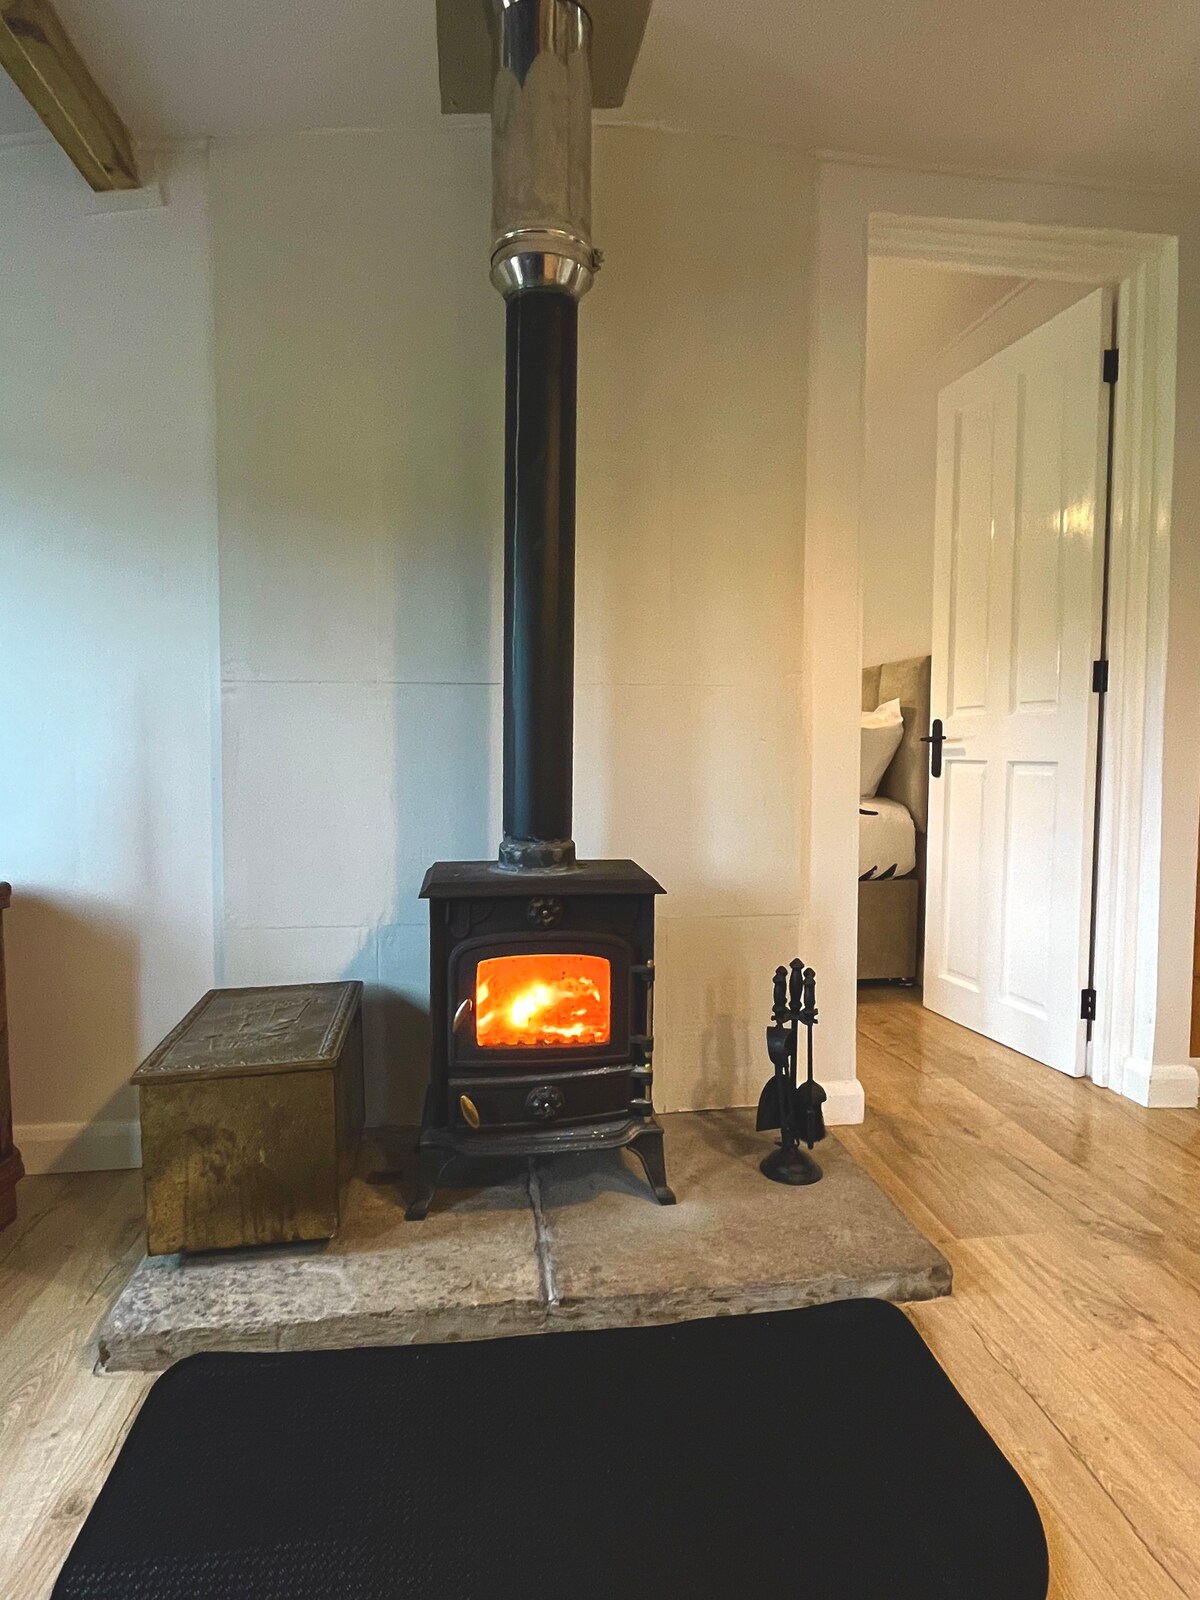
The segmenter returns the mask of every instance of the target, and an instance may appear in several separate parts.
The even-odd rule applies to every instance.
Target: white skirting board
[[[50,1123],[18,1125],[14,1130],[15,1142],[20,1150],[26,1171],[29,1175],[138,1168],[141,1164],[140,1129],[137,1121],[98,1121],[90,1123]],[[827,1084],[826,1121],[830,1126],[862,1123],[864,1114],[863,1086],[855,1079],[834,1081]]]
[[[857,1078],[828,1081],[824,1085],[827,1096],[824,1111],[826,1124],[831,1126],[863,1123],[865,1106],[863,1086]]]
[[[13,1132],[28,1174],[130,1169],[141,1165],[140,1128],[137,1121],[99,1121],[91,1123],[50,1123],[18,1125]],[[1195,1066],[1154,1064],[1128,1060],[1118,1092],[1144,1106],[1154,1108],[1191,1108],[1197,1104],[1199,1079]],[[831,1126],[859,1124],[864,1120],[864,1095],[861,1083],[856,1078],[827,1082],[826,1123]]]
[[[1190,1064],[1164,1064],[1128,1059],[1124,1063],[1121,1082],[1113,1086],[1124,1096],[1145,1107],[1190,1109],[1197,1105],[1200,1082],[1196,1067]]]
[[[26,1173],[30,1175],[139,1168],[141,1164],[140,1124],[136,1121],[101,1121],[88,1122],[32,1123],[14,1127],[14,1141],[21,1154]]]

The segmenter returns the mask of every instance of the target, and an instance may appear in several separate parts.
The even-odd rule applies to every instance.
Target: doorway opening
[[[1168,711],[1168,686],[1181,680],[1185,650],[1167,644],[1173,571],[1190,572],[1191,556],[1173,529],[1176,391],[1179,315],[1179,240],[1172,234],[1131,230],[1124,220],[1155,217],[1163,208],[951,174],[899,172],[832,158],[820,164],[817,198],[806,441],[800,786],[805,825],[799,839],[805,945],[826,984],[826,1047],[853,1063],[858,896],[846,893],[857,858],[858,709],[861,704],[861,652],[846,647],[860,628],[860,527],[868,258],[884,256],[1037,280],[1118,283],[1121,368],[1115,405],[1108,690],[1097,875],[1096,1014],[1088,1056],[1089,1077],[1146,1106],[1195,1106],[1200,1079],[1186,1049],[1192,917],[1179,914],[1192,881],[1196,832],[1193,794],[1180,786],[1195,764]],[[1190,518],[1195,482],[1186,474],[1179,482],[1182,515]]]
[[[1094,852],[1103,685],[1094,663],[1103,660],[1111,373],[1116,285],[979,272],[875,255],[868,277],[866,405],[862,474],[863,766],[859,812],[859,980],[921,983],[928,1008],[1072,1076],[1084,1075],[1092,966]]]

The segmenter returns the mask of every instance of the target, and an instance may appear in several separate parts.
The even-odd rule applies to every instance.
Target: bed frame
[[[922,741],[930,721],[930,660],[928,656],[864,668],[862,675],[862,709],[871,711],[887,700],[899,698],[904,721],[903,739],[880,784],[878,794],[905,804],[916,824],[916,869],[908,876],[858,883],[858,980],[919,981],[922,961],[929,768],[928,745]]]

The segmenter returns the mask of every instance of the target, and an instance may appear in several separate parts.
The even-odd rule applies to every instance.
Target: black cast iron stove
[[[454,1156],[523,1156],[627,1146],[640,1158],[659,1201],[674,1202],[666,1182],[661,1128],[654,1119],[652,1103],[654,898],[662,887],[631,861],[582,862],[571,871],[503,868],[493,863],[439,863],[428,872],[422,892],[430,901],[431,955],[432,1073],[420,1143],[419,1190],[408,1216],[423,1217],[446,1163]]]
[[[419,1143],[419,1186],[407,1216],[422,1219],[449,1160],[628,1147],[640,1158],[658,1201],[673,1204],[652,1104],[654,900],[663,888],[632,861],[577,862],[572,834],[577,303],[600,265],[590,241],[590,20],[574,0],[497,0],[493,138],[493,282],[506,299],[505,616],[504,627],[504,834],[497,862],[440,862],[429,869],[420,894],[430,902],[431,1073]]]

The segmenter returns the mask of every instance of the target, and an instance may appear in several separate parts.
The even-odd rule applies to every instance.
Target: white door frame
[[[1112,668],[1106,716],[1100,829],[1096,983],[1099,1004],[1089,1066],[1093,1078],[1146,1105],[1194,1105],[1198,1076],[1190,1064],[1153,1064],[1158,1001],[1165,706],[1177,330],[1178,245],[1174,236],[1005,218],[1021,201],[1005,183],[832,166],[819,174],[810,352],[804,572],[804,810],[805,940],[830,973],[822,1008],[829,1051],[853,1058],[855,897],[845,889],[856,846],[853,785],[856,777],[860,667],[851,643],[860,637],[859,530],[864,421],[867,269],[871,255],[1027,277],[1118,283],[1121,362],[1116,411],[1108,653]],[[959,199],[1002,214],[983,220],[899,213],[894,200],[920,188],[941,201]],[[1033,210],[1070,216],[1073,207],[1048,190]]]

